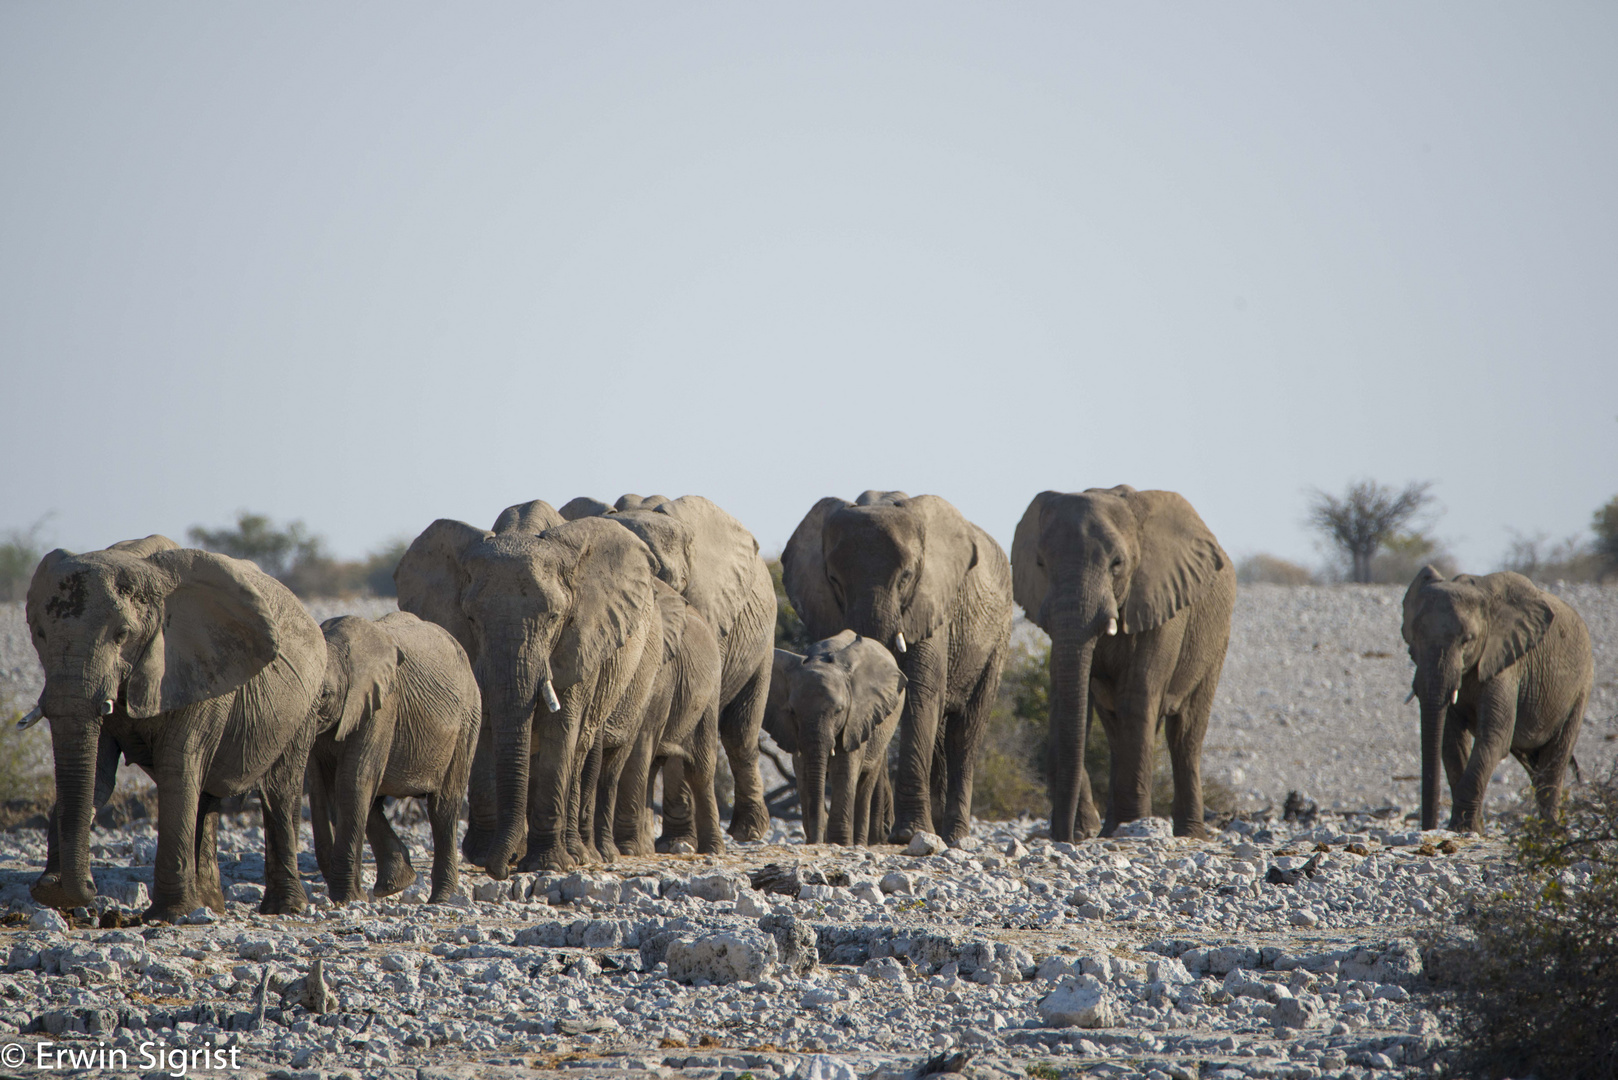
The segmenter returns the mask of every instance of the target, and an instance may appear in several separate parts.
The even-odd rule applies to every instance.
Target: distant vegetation
[[[1374,583],[1381,577],[1391,581],[1408,581],[1425,561],[1434,561],[1443,555],[1436,542],[1416,531],[1406,529],[1419,517],[1437,507],[1428,482],[1412,482],[1400,491],[1367,479],[1352,482],[1341,497],[1316,489],[1311,497],[1307,520],[1338,552],[1345,562],[1346,579],[1356,583]],[[1453,567],[1435,566],[1442,572],[1453,572]]]
[[[1314,583],[1316,579],[1315,573],[1308,568],[1280,557],[1264,553],[1258,553],[1239,560],[1237,564],[1237,578],[1239,584],[1252,584],[1259,583],[1298,586]]]
[[[0,601],[24,601],[34,571],[47,549],[44,537],[45,517],[26,529],[11,529],[5,535],[4,541],[0,541]]]
[[[360,560],[348,561],[333,559],[325,550],[323,538],[310,532],[300,519],[278,528],[264,515],[241,511],[234,527],[213,529],[197,526],[187,530],[188,541],[198,547],[255,562],[262,570],[286,584],[297,595],[304,598],[355,595],[396,596],[392,574],[409,543],[398,539]]]

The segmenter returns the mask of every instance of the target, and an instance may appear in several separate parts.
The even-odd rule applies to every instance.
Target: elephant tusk
[[[101,716],[106,716],[111,715],[114,709],[114,702],[111,698],[103,700],[100,704],[99,711]]]
[[[897,651],[902,654],[907,653],[907,645],[902,631],[897,633],[895,640],[895,646]]]
[[[1403,704],[1407,704],[1416,698],[1417,694],[1415,689],[1413,687]]]
[[[1452,692],[1452,704],[1458,704],[1458,689]]]
[[[1109,617],[1106,626],[1105,632],[1107,636],[1115,636],[1118,631],[1118,623],[1117,619],[1113,617]]]
[[[550,679],[546,678],[541,687],[541,695],[549,712],[554,713],[560,711],[561,706]]]
[[[37,705],[27,714],[18,720],[17,725],[17,730],[20,731],[29,729],[41,720],[44,716],[42,706]]]

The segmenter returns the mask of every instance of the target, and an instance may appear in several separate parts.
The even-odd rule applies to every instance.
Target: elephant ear
[[[179,549],[180,545],[173,540],[159,534],[153,534],[144,538],[122,541],[109,546],[107,550],[123,552],[137,558],[144,559],[155,552]]]
[[[652,582],[659,618],[659,636],[662,662],[666,663],[673,660],[678,654],[691,605],[675,590],[655,577]]]
[[[681,591],[720,637],[726,636],[755,596],[754,585],[766,573],[755,537],[741,522],[704,496],[688,495],[658,505],[654,512],[643,517],[679,522],[689,537],[686,558],[689,569],[687,581]],[[648,540],[660,559],[663,553]]]
[[[824,497],[814,505],[794,531],[781,555],[784,586],[793,606],[813,639],[829,637],[844,628],[844,615],[831,590],[826,574],[822,541],[825,518],[834,511],[852,505],[845,500],[834,497]]]
[[[693,567],[693,534],[686,525],[664,514],[647,511],[632,510],[625,512],[614,512],[610,519],[635,534],[650,550],[654,560],[654,571],[659,579],[683,595],[687,595]],[[706,618],[710,614],[699,607],[699,612]]]
[[[127,714],[140,720],[176,710],[240,689],[280,653],[281,643],[273,602],[265,591],[275,583],[249,562],[195,549],[170,549],[156,551],[145,560],[153,570],[160,596],[153,635],[134,664],[125,691]]]
[[[382,628],[367,620],[359,619],[363,626],[351,628],[357,632],[345,635],[348,651],[348,686],[339,721],[333,736],[337,741],[341,741],[370,722],[372,718],[392,696],[399,665],[403,659],[401,649]]]
[[[1403,616],[1401,632],[1408,649],[1413,650],[1414,642],[1415,622],[1421,608],[1421,593],[1428,585],[1445,580],[1442,574],[1430,565],[1425,565],[1416,575],[1407,589],[1403,599]],[[1415,658],[1412,650],[1411,657]]]
[[[978,561],[977,539],[971,526],[954,506],[939,496],[925,495],[894,504],[920,516],[922,524],[922,555],[917,582],[902,617],[901,628],[912,642],[924,640],[937,631],[948,618],[962,589],[965,576]]]
[[[763,726],[782,750],[790,754],[799,752],[796,721],[789,705],[791,679],[804,660],[804,656],[782,649],[775,649],[772,670],[763,722]]]
[[[533,500],[528,502],[511,506],[505,509],[496,520],[492,531],[496,534],[513,532],[538,534],[563,523],[567,519],[543,500]]]
[[[887,648],[870,638],[857,637],[842,651],[840,659],[848,667],[850,682],[850,702],[847,718],[840,737],[842,750],[851,751],[865,744],[895,710],[902,705],[907,680]]]
[[[1039,548],[1044,510],[1050,501],[1060,496],[1060,492],[1046,491],[1035,496],[1016,527],[1011,554],[1013,581],[1013,597],[1031,621],[1040,624],[1042,610],[1049,587],[1049,578],[1046,568],[1042,565]]]
[[[471,625],[462,608],[461,595],[466,583],[461,561],[471,548],[489,538],[491,534],[460,521],[439,518],[415,539],[402,557],[393,574],[400,609],[443,627],[452,634],[475,663],[477,656]]]
[[[1121,613],[1121,632],[1135,635],[1162,625],[1183,608],[1197,600],[1229,560],[1201,518],[1182,496],[1175,492],[1125,489],[1119,493],[1136,518],[1141,553]]]
[[[637,537],[611,519],[587,518],[557,526],[541,535],[542,540],[557,545],[564,555],[564,583],[573,596],[571,609],[556,650],[559,655],[556,672],[562,683],[582,680],[585,673],[598,669],[644,625],[644,620],[655,615],[653,585],[655,579],[652,553]]]
[[[1488,626],[1478,664],[1479,680],[1487,681],[1519,660],[1543,638],[1554,618],[1554,611],[1542,592],[1527,577],[1511,572],[1499,572],[1475,580],[1490,598]]]
[[[579,496],[564,504],[558,512],[563,520],[572,521],[587,517],[599,517],[615,513],[613,506],[600,500],[585,496]]]

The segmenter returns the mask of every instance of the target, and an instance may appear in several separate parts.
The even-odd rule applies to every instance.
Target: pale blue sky
[[[1430,478],[1447,510],[1437,526],[1471,569],[1492,569],[1514,529],[1575,533],[1618,487],[1618,14],[1612,3],[1119,4],[38,4],[10,1],[0,18],[0,530],[52,513],[50,539],[76,549],[230,519],[240,507],[303,520],[350,556],[448,515],[487,525],[510,502],[635,491],[708,494],[777,549],[816,498],[874,487],[943,494],[1004,542],[1035,492],[1128,482],[1187,494],[1234,555],[1259,550],[1318,561],[1303,515],[1307,487]]]

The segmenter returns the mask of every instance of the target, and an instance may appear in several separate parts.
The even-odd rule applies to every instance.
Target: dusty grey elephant
[[[741,523],[705,497],[688,495],[676,499],[625,494],[612,506],[585,496],[570,501],[559,511],[564,518],[604,517],[623,525],[645,542],[655,557],[658,576],[689,601],[718,638],[722,656],[719,733],[736,783],[730,834],[739,840],[756,840],[766,835],[769,820],[758,762],[758,742],[768,690],[776,613],[773,584],[755,538]],[[691,836],[691,812],[681,793],[665,780],[665,842]]]
[[[1483,798],[1493,771],[1509,751],[1529,773],[1541,813],[1550,818],[1559,807],[1564,773],[1573,751],[1594,681],[1591,640],[1585,622],[1568,604],[1516,573],[1504,572],[1478,577],[1463,575],[1447,580],[1429,565],[1418,573],[1404,597],[1402,633],[1416,667],[1411,696],[1419,698],[1422,748],[1421,828],[1436,828],[1440,794],[1438,769],[1440,757],[1453,800],[1449,828],[1458,831],[1479,831]]]
[[[805,655],[776,649],[765,727],[781,748],[792,755],[807,842],[847,845],[883,844],[891,827],[892,797],[888,768],[888,746],[899,724],[907,681],[889,650],[876,641],[845,630],[830,638],[812,643]],[[830,813],[826,810],[827,780],[830,784]]]
[[[316,707],[319,729],[307,768],[315,852],[334,903],[364,899],[362,872],[363,845],[369,835],[376,866],[375,896],[388,896],[407,888],[416,878],[407,851],[382,810],[382,797],[425,796],[433,838],[432,903],[452,898],[458,889],[457,825],[482,717],[480,694],[464,649],[447,630],[405,612],[394,612],[374,621],[348,615],[328,620],[320,626],[327,642],[327,668]]]
[[[645,653],[641,664],[654,681],[638,722],[626,716],[619,734],[610,722],[602,734],[599,778],[595,785],[594,840],[601,854],[650,855],[654,853],[648,797],[651,776],[663,769],[666,788],[689,792],[694,802],[694,833],[667,838],[704,854],[724,853],[725,845],[714,781],[719,743],[720,646],[711,629],[686,599],[661,580],[654,580],[659,622],[658,640]]]
[[[854,504],[832,496],[818,501],[795,530],[782,555],[785,587],[810,634],[820,640],[847,628],[892,648],[909,683],[900,723],[893,842],[907,842],[916,831],[935,831],[953,844],[969,830],[973,774],[988,715],[997,690],[1013,618],[1010,566],[998,543],[941,497],[867,491]]]
[[[1043,492],[1033,499],[1015,530],[1012,559],[1016,598],[1029,618],[1051,636],[1050,772],[1053,840],[1069,841],[1079,836],[1111,835],[1119,824],[1150,815],[1154,745],[1160,723],[1165,725],[1174,780],[1173,823],[1175,835],[1205,837],[1200,772],[1201,750],[1228,644],[1236,583],[1232,562],[1190,504],[1178,493],[1120,486],[1075,493]],[[1104,824],[1098,818],[1083,760],[1092,705],[1104,725],[1110,743],[1110,800]]]
[[[636,716],[651,688],[651,679],[636,679],[643,653],[657,630],[652,553],[631,532],[601,519],[566,522],[546,504],[537,500],[502,511],[492,532],[443,518],[435,522],[411,543],[395,572],[400,608],[448,629],[468,652],[482,697],[485,716],[473,776],[494,776],[493,800],[481,793],[475,780],[466,848],[469,858],[503,881],[526,833],[527,844],[520,870],[566,870],[586,858],[580,822],[580,775],[604,726],[617,710]],[[642,695],[640,705],[625,706],[621,699],[630,691]]]
[[[96,896],[87,847],[99,776],[110,777],[119,749],[150,773],[159,789],[158,842],[150,920],[173,921],[203,905],[224,910],[214,841],[219,800],[259,787],[263,803],[267,878],[262,913],[294,913],[308,906],[296,865],[304,767],[315,732],[311,706],[325,668],[325,645],[317,624],[289,590],[248,562],[179,547],[165,537],[155,536],[80,555],[57,550],[45,555],[31,581],[26,608],[31,634],[47,679],[39,707],[51,723],[58,804],[55,816],[59,859],[31,889],[37,902],[64,909],[87,904]]]

